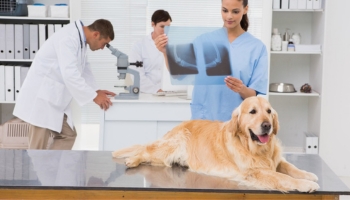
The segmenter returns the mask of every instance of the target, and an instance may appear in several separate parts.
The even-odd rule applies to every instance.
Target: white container
[[[50,8],[51,13],[51,17],[56,18],[68,18],[69,16],[69,7],[67,6],[59,6],[51,5]]]
[[[28,5],[27,4],[28,12],[28,17],[47,17],[47,6],[43,5],[45,6]]]
[[[280,33],[279,33],[277,28],[275,28],[274,27],[272,36],[271,41],[271,50],[274,51],[281,51],[282,49],[282,39]]]
[[[301,40],[301,36],[300,33],[293,33],[292,37],[294,44],[300,44]]]
[[[282,51],[287,51],[288,49],[288,41],[282,41]]]

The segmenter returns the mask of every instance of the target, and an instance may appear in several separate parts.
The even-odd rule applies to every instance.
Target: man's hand
[[[158,50],[162,52],[164,54],[166,54],[166,50],[165,46],[166,46],[168,42],[168,38],[165,34],[161,34],[163,35],[159,35],[157,38],[156,37],[154,41],[156,46]]]
[[[104,90],[98,90],[95,92],[102,92],[109,96],[110,96],[114,97],[116,94],[110,91]]]
[[[97,95],[93,101],[98,105],[99,105],[101,109],[106,110],[112,105],[112,103],[110,99],[107,95],[115,96],[116,94],[112,92],[105,90],[100,90],[96,91],[97,93]]]

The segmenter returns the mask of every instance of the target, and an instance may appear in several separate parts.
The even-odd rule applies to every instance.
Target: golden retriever
[[[282,151],[281,146],[276,136],[279,128],[278,115],[267,100],[261,97],[249,97],[244,100],[239,107],[234,110],[232,115],[232,119],[226,122],[203,120],[192,120],[184,122],[174,128],[160,139],[147,145],[137,145],[113,152],[112,156],[118,158],[126,158],[125,163],[127,167],[135,167],[143,163],[148,163],[152,165],[164,165],[170,167],[175,163],[179,165],[187,167],[192,171],[227,178],[255,188],[271,190],[277,190],[285,192],[296,190],[302,192],[312,192],[318,189],[319,185],[315,182],[319,179],[315,174],[301,170],[285,160],[282,156]]]

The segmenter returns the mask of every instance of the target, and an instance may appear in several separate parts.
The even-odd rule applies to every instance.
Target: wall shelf
[[[290,93],[285,93],[273,92],[269,92],[269,96],[298,96],[313,97],[319,97],[320,95],[320,94],[314,91],[311,92],[313,93],[304,93],[300,92]]]
[[[39,24],[39,23],[44,24],[67,24],[70,22],[70,18],[54,18],[50,17],[42,18],[35,17],[19,16],[0,16],[1,23],[7,24],[11,23],[12,24],[32,23]]]
[[[15,104],[15,101],[0,101],[0,104]]]
[[[323,9],[273,9],[274,12],[323,12]]]
[[[311,55],[309,54],[317,55],[321,55],[322,53],[321,51],[311,52],[297,52],[293,51],[295,52],[281,51],[271,51],[271,54],[290,54],[294,55],[299,54]]]

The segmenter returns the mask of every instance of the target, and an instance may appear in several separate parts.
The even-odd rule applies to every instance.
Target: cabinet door
[[[155,141],[157,138],[157,121],[106,121],[105,124],[103,138],[103,145],[102,150],[113,151],[139,144],[146,144]]]

